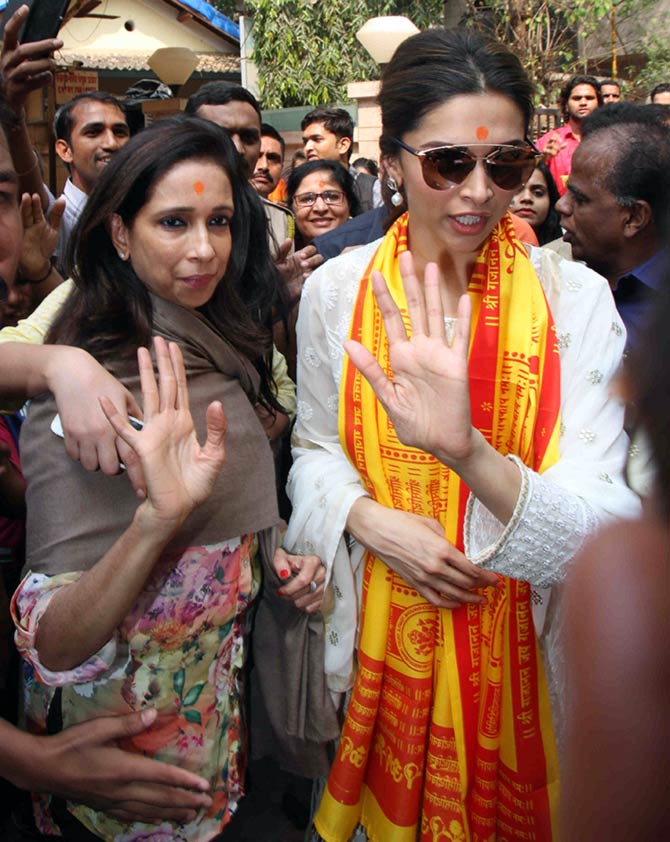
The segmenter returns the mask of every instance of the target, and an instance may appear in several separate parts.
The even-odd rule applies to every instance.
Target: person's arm
[[[373,273],[373,286],[389,340],[389,354],[395,377],[390,381],[372,354],[359,343],[349,340],[345,346],[353,363],[370,383],[393,424],[401,442],[428,452],[457,473],[474,494],[501,522],[506,523],[514,510],[521,486],[521,476],[517,466],[494,449],[471,423],[468,366],[468,347],[470,336],[470,301],[466,294],[459,301],[457,327],[452,347],[447,345],[437,266],[429,263],[422,289],[416,276],[411,253],[405,252],[399,260],[412,328],[412,339],[408,339],[399,309],[393,300],[381,272]]]
[[[314,553],[321,557],[330,572],[342,536],[346,531],[363,546],[375,553],[434,604],[453,609],[465,602],[480,603],[484,598],[471,590],[497,584],[497,577],[470,564],[461,553],[446,540],[443,527],[436,521],[416,514],[388,508],[370,499],[364,492],[359,475],[343,453],[338,434],[338,379],[343,359],[341,342],[345,337],[336,333],[349,323],[344,302],[352,303],[355,290],[337,285],[346,272],[339,268],[350,262],[356,266],[366,258],[363,252],[328,264],[308,282],[302,301],[298,326],[300,349],[298,360],[298,414],[293,441],[294,464],[289,481],[289,493],[295,508],[286,537],[286,545],[297,552]],[[332,271],[340,273],[335,279],[328,277]],[[333,302],[334,295],[338,296],[340,304]]]
[[[670,803],[667,796],[670,777],[670,726],[666,710],[670,693],[670,622],[667,606],[670,584],[670,535],[667,522],[648,516],[638,521],[625,521],[612,525],[591,542],[576,560],[566,583],[562,601],[566,692],[566,729],[561,784],[562,839],[595,842],[643,842],[670,839]]]
[[[623,427],[623,406],[609,394],[610,384],[620,362],[625,338],[605,281],[583,267],[564,270],[575,277],[563,277],[560,269],[548,287],[553,289],[556,323],[561,349],[561,407],[564,430],[559,461],[542,475],[496,452],[470,424],[466,358],[468,306],[465,297],[461,302],[459,333],[452,349],[447,349],[436,276],[429,275],[425,302],[414,277],[409,257],[404,257],[407,295],[416,331],[408,342],[400,317],[380,275],[374,282],[393,348],[391,356],[395,379],[390,382],[369,353],[357,343],[347,343],[353,360],[368,378],[395,425],[401,439],[432,453],[460,475],[472,492],[464,529],[467,557],[499,573],[544,587],[561,580],[574,557],[601,517],[635,514],[640,506],[622,479],[627,443]],[[539,260],[554,261],[558,259],[538,248]]]
[[[293,304],[299,300],[304,282],[315,269],[323,263],[323,257],[317,253],[316,246],[308,245],[297,251],[293,251],[293,239],[287,239],[281,244],[275,257],[275,264],[285,285],[289,302]]]
[[[188,822],[193,819],[198,811],[211,805],[208,782],[199,776],[177,767],[124,751],[118,747],[118,741],[137,735],[150,728],[156,720],[156,712],[153,708],[120,716],[104,717],[71,727],[54,736],[45,737],[29,734],[0,719],[0,775],[19,788],[42,793],[49,793],[83,803],[129,821],[161,822],[166,821]]]
[[[56,248],[61,220],[65,209],[65,200],[59,199],[52,207],[45,218],[38,193],[31,195],[24,193],[21,199],[21,214],[24,232],[17,282],[30,283],[34,289],[39,303],[64,280],[52,263],[52,256]]]
[[[207,441],[201,448],[198,444],[189,407],[185,372],[179,348],[158,337],[154,340],[160,384],[156,385],[151,358],[147,349],[139,348],[138,359],[144,406],[145,425],[141,431],[135,430],[107,397],[100,399],[104,412],[119,437],[124,463],[141,462],[147,486],[146,497],[137,510],[131,524],[105,555],[74,582],[54,594],[39,621],[35,636],[35,648],[41,664],[49,671],[66,671],[83,662],[101,649],[130,610],[161,553],[194,508],[208,497],[224,460],[225,417],[220,402],[212,403],[207,411]]]
[[[56,63],[51,56],[52,52],[64,46],[62,39],[48,39],[37,42],[18,44],[18,33],[29,11],[29,7],[25,5],[19,8],[5,26],[2,52],[0,56],[0,68],[7,105],[13,114],[13,120],[5,122],[4,126],[11,156],[19,178],[20,192],[39,195],[42,206],[46,211],[49,200],[49,195],[43,182],[39,164],[28,133],[24,107],[28,94],[49,84],[56,69]]]
[[[277,412],[273,414],[259,404],[256,405],[256,412],[270,441],[278,440],[286,431],[292,419],[295,415],[296,404],[295,391],[295,385],[289,376],[286,360],[282,353],[273,345],[272,370],[272,376],[274,383],[275,396],[286,412]]]

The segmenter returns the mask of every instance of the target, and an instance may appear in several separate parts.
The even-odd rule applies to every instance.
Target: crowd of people
[[[560,92],[565,124],[532,141],[533,87],[517,57],[503,45],[469,30],[432,29],[405,40],[382,72],[380,160],[352,159],[354,126],[346,109],[317,107],[302,119],[303,158],[285,166],[286,144],[249,91],[231,83],[208,82],[189,98],[185,111],[131,134],[122,101],[102,91],[81,94],[57,110],[54,147],[70,175],[59,199],[46,188],[25,120],[25,97],[49,81],[59,40],[19,44],[23,6],[4,27],[0,148],[0,529],[3,710],[0,775],[33,798],[16,797],[3,839],[79,842],[204,842],[235,839],[250,752],[312,782],[305,839],[315,842],[475,842],[479,840],[662,840],[669,835],[666,605],[670,530],[670,377],[668,371],[670,188],[669,85],[654,88],[649,106],[624,102],[618,82],[575,75]]]

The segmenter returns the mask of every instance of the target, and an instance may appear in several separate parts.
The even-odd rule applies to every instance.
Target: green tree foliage
[[[537,87],[539,98],[546,99],[552,89],[556,90],[556,75],[586,72],[587,63],[583,45],[598,28],[608,30],[613,0],[483,0],[468,0],[466,18],[470,24],[488,29],[494,35],[507,44],[517,53]],[[651,6],[654,0],[617,0],[616,5],[619,18],[624,20]]]
[[[539,99],[551,99],[550,90],[556,88],[556,74],[584,72],[584,56],[580,54],[580,45],[610,13],[613,0],[445,0],[373,0],[363,3],[358,0],[233,0],[213,0],[214,4],[231,16],[233,7],[253,17],[254,60],[259,69],[261,98],[265,108],[328,104],[346,101],[346,82],[379,77],[379,69],[356,39],[355,33],[369,18],[380,15],[405,15],[421,29],[442,25],[465,25],[485,30],[510,46],[519,56],[537,87]],[[621,18],[649,6],[654,0],[615,0]]]
[[[670,44],[665,34],[661,36],[653,32],[645,38],[644,47],[648,61],[638,72],[633,74],[633,82],[638,96],[644,98],[658,84],[670,81]]]
[[[253,36],[255,45],[254,60],[259,68],[261,97],[264,108],[327,104],[346,100],[346,82],[378,77],[379,70],[355,37],[355,33],[371,17],[390,14],[404,14],[422,29],[442,22],[443,3],[436,0],[393,2],[386,0],[364,3],[359,0],[248,0],[247,10],[254,20]]]

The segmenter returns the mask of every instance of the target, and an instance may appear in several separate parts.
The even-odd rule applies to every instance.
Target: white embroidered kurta
[[[543,285],[556,324],[561,366],[561,432],[559,461],[541,476],[524,466],[522,488],[511,520],[504,528],[477,499],[470,498],[464,529],[467,558],[506,576],[521,579],[543,589],[563,580],[569,563],[598,524],[613,516],[633,516],[639,511],[638,497],[625,485],[623,471],[629,442],[623,430],[623,404],[611,394],[611,382],[619,367],[625,342],[625,330],[617,313],[606,281],[583,265],[562,260],[553,252],[535,247],[530,257]],[[346,520],[354,501],[365,493],[356,470],[344,455],[338,436],[338,404],[344,349],[359,281],[380,241],[328,261],[307,280],[303,292],[298,323],[298,412],[293,438],[294,463],[287,488],[294,507],[284,545],[292,551],[315,553],[324,561],[333,596],[324,612],[326,627],[325,669],[332,692],[346,691],[353,684],[354,652],[358,628],[362,547],[345,533]],[[556,623],[544,645],[552,660],[558,648],[554,640]],[[541,630],[548,601],[544,593],[544,606],[536,614],[536,623]],[[550,663],[548,673],[553,674],[556,665]]]

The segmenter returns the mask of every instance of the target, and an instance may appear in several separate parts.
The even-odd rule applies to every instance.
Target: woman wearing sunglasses
[[[314,238],[338,227],[353,215],[359,213],[359,204],[354,191],[354,180],[347,170],[338,162],[326,160],[314,160],[302,164],[290,174],[287,185],[287,203],[295,215],[296,223],[296,246],[301,248],[311,243]]]
[[[608,384],[623,351],[624,332],[603,278],[537,248],[529,253],[515,236],[506,208],[534,169],[538,154],[525,135],[532,112],[532,88],[517,58],[503,46],[470,32],[430,30],[404,41],[384,71],[380,94],[383,128],[380,147],[402,213],[382,240],[325,263],[305,285],[298,324],[298,416],[289,489],[294,508],[285,545],[318,553],[326,567],[332,598],[323,603],[326,632],[325,667],[332,692],[349,694],[337,753],[315,817],[316,832],[328,842],[367,838],[395,842],[410,840],[557,839],[558,766],[551,707],[557,608],[547,588],[559,582],[582,541],[602,517],[634,512],[638,504],[621,476],[627,448],[621,405],[609,399]],[[299,574],[306,582],[315,564],[310,561]]]

